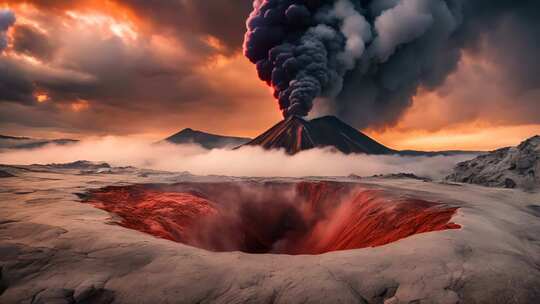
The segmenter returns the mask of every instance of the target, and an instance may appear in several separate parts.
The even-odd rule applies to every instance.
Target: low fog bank
[[[103,161],[115,166],[133,166],[141,168],[169,171],[187,171],[197,175],[219,175],[265,177],[273,176],[290,177],[315,176],[346,176],[352,174],[364,176],[405,172],[436,179],[445,176],[459,162],[473,158],[474,155],[441,156],[427,157],[356,155],[346,155],[325,149],[314,149],[291,156],[281,151],[267,151],[257,147],[246,147],[236,150],[208,150],[196,145],[176,145],[165,143],[155,144],[136,139],[113,137],[81,141],[80,143],[63,146],[51,144],[38,149],[6,151],[0,153],[0,163],[24,165],[35,164],[65,163],[80,160]]]

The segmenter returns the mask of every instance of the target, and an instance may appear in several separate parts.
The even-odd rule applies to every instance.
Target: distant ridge
[[[163,140],[175,144],[198,144],[207,149],[222,148],[233,148],[237,149],[246,146],[260,146],[266,150],[281,149],[292,155],[302,151],[317,148],[331,148],[346,154],[356,153],[382,155],[389,154],[395,154],[403,156],[444,156],[470,154],[471,158],[483,152],[454,150],[446,151],[435,151],[395,150],[383,145],[334,116],[326,116],[310,120],[306,120],[297,116],[293,116],[278,123],[254,139],[213,134],[187,128]]]
[[[186,128],[175,134],[165,139],[166,142],[177,144],[197,144],[207,149],[226,148],[228,147],[231,148],[244,144],[250,141],[250,138],[235,137],[225,136],[202,132],[203,131],[194,130],[190,128]]]
[[[19,140],[29,140],[32,138],[26,137],[20,137],[12,136],[0,135],[0,139],[4,139]]]
[[[36,139],[28,137],[18,137],[14,136],[0,135],[0,149],[33,149],[42,147],[49,144],[63,145],[74,144],[79,142],[78,140],[68,139]]]

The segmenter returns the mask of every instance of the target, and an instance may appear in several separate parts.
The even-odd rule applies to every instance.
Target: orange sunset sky
[[[7,45],[0,59],[0,122],[0,134],[49,138],[82,138],[105,135],[140,136],[152,139],[160,139],[187,127],[225,135],[256,136],[283,118],[271,91],[258,77],[254,66],[242,55],[242,43],[246,17],[251,9],[251,1],[170,1],[148,8],[150,1],[112,1],[0,1],[0,9],[9,9],[17,19],[6,31]],[[526,87],[513,85],[519,72],[508,67],[502,58],[517,58],[512,53],[501,53],[486,35],[474,50],[464,49],[457,67],[440,86],[433,88],[419,88],[411,105],[400,114],[398,119],[363,131],[382,143],[396,149],[447,150],[451,149],[488,150],[516,144],[529,137],[540,133],[540,87],[533,84]],[[509,29],[502,24],[492,30],[504,33]],[[532,43],[526,36],[515,43]]]

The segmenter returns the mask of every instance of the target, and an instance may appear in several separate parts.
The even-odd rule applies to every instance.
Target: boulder
[[[472,160],[460,163],[455,167],[452,173],[445,179],[448,181],[477,184],[490,187],[519,188],[527,190],[540,189],[540,136],[535,136],[514,147],[510,147],[497,150],[479,156]]]

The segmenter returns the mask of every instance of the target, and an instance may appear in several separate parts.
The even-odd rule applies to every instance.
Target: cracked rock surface
[[[451,175],[446,178],[449,181],[475,184],[492,187],[514,188],[518,188],[526,190],[534,190],[540,188],[540,136],[535,136],[525,141],[518,146],[500,149],[486,154],[481,155],[472,160],[463,162],[458,164]]]
[[[45,166],[0,166],[1,170],[15,177],[0,179],[0,303],[335,303],[540,303],[540,194],[513,189],[486,188],[473,185],[452,185],[408,179],[368,178],[364,179],[330,178],[427,200],[442,202],[460,208],[452,220],[463,228],[419,234],[379,247],[334,252],[318,255],[249,254],[237,252],[217,253],[191,247],[119,226],[116,216],[81,202],[81,196],[90,190],[115,185],[129,185],[137,183],[158,183],[236,181],[264,182],[271,179],[256,179],[225,177],[199,177],[186,174],[159,172],[129,168],[100,168]]]

